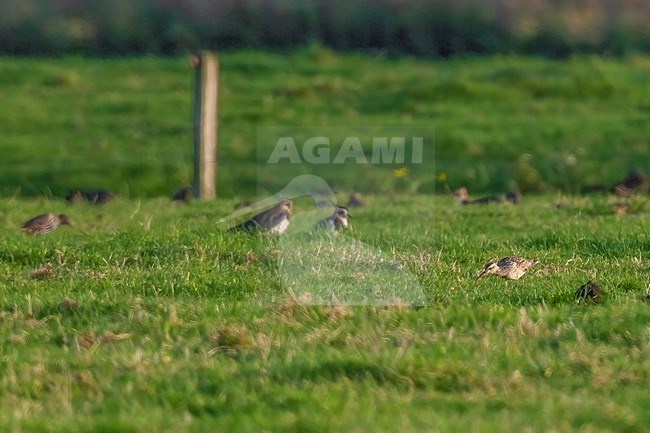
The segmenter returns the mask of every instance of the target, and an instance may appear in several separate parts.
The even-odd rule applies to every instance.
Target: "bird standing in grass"
[[[577,290],[575,294],[575,298],[578,302],[587,301],[593,302],[597,302],[601,299],[602,290],[600,286],[592,281],[588,281],[588,282],[584,284]]]
[[[179,202],[188,203],[191,199],[191,189],[188,187],[180,187],[175,193],[172,197],[172,201]]]
[[[517,257],[506,257],[494,262],[488,262],[482,272],[475,277],[476,280],[486,274],[493,274],[502,277],[507,280],[517,280],[523,276],[531,267],[539,263],[539,260],[534,259],[534,260]]]
[[[113,195],[110,191],[106,190],[94,190],[83,192],[84,197],[88,203],[95,204],[95,205],[104,204],[112,200],[113,200]]]
[[[316,226],[317,229],[326,229],[331,232],[336,233],[340,231],[348,228],[349,224],[348,219],[353,217],[349,213],[348,208],[341,206],[336,206],[334,213],[330,216],[319,221]]]
[[[522,194],[518,190],[514,190],[509,192],[506,194],[506,201],[508,201],[514,204],[520,204],[522,200]]]
[[[470,201],[468,191],[466,187],[462,187],[454,191],[453,195],[457,203],[462,205],[483,204],[498,203],[502,202],[501,198],[496,196],[488,196],[473,200]]]
[[[27,221],[21,226],[21,230],[27,233],[37,235],[49,233],[61,225],[69,225],[70,222],[67,216],[63,214],[46,213],[46,214],[39,215]]]
[[[95,205],[104,204],[113,199],[113,196],[111,192],[107,190],[95,190],[83,191],[76,189],[69,191],[65,198],[67,202],[72,203],[80,203],[84,201]]]
[[[265,231],[276,234],[282,234],[288,227],[290,222],[289,217],[291,213],[293,204],[291,200],[281,200],[278,204],[271,208],[230,229],[230,231]]]
[[[348,207],[362,207],[366,204],[364,200],[359,192],[353,192],[350,197],[347,204]]]

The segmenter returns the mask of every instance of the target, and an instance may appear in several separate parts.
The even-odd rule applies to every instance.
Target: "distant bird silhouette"
[[[70,190],[67,195],[66,194],[65,200],[70,203],[80,203],[84,201],[84,197],[81,191],[79,190]]]
[[[621,183],[614,185],[610,190],[612,193],[620,197],[629,197],[633,194],[634,190],[629,188],[624,184]]]
[[[290,200],[281,200],[278,204],[271,208],[254,216],[250,219],[230,229],[229,231],[264,231],[276,234],[282,234],[288,227],[290,222],[289,219],[292,209],[294,203]]]
[[[110,191],[101,189],[102,190],[95,190],[83,191],[76,189],[69,191],[65,198],[65,200],[71,203],[79,203],[85,200],[87,202],[91,204],[97,204],[95,205],[103,204],[113,199],[113,195]]]
[[[499,197],[493,196],[488,196],[473,200],[470,201],[468,191],[466,187],[462,187],[454,191],[453,195],[457,203],[462,205],[483,204],[498,203],[503,200]]]
[[[172,197],[172,201],[175,201],[187,203],[191,200],[191,189],[188,187],[180,187],[175,193]]]
[[[575,293],[575,299],[579,302],[588,301],[593,302],[597,302],[600,300],[602,293],[601,287],[592,281],[588,281],[588,282],[582,285]]]
[[[507,280],[517,280],[523,276],[531,267],[539,263],[539,260],[533,259],[534,260],[518,257],[505,257],[495,262],[488,262],[481,273],[474,278],[477,280],[486,274],[492,274],[503,278]]]
[[[92,204],[104,204],[113,199],[113,195],[110,191],[106,190],[96,190],[92,191],[88,191],[83,193],[87,201]]]
[[[347,207],[353,208],[354,207],[361,207],[365,206],[365,200],[364,200],[359,192],[353,192],[350,197],[347,204]]]
[[[503,201],[502,198],[495,196],[485,196],[487,197],[482,197],[478,199],[472,200],[467,203],[463,203],[466,204],[482,204],[499,203]]]
[[[21,230],[27,233],[38,235],[49,233],[61,225],[69,225],[70,222],[67,216],[63,214],[46,213],[46,214],[39,215],[27,221],[21,226]]]
[[[520,204],[522,201],[522,193],[517,190],[513,191],[511,191],[507,193],[506,197],[506,201],[508,201],[514,204]]]
[[[622,197],[628,197],[633,194],[640,191],[648,190],[649,182],[645,175],[639,171],[634,170],[629,172],[623,180],[613,185],[610,189],[611,192]]]
[[[334,213],[330,216],[319,221],[316,225],[316,229],[327,230],[336,233],[340,231],[348,228],[349,224],[348,219],[353,217],[349,213],[348,208],[341,206],[336,206]]]

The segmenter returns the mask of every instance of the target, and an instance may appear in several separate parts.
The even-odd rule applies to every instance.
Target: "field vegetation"
[[[400,126],[426,129],[424,163],[408,166],[408,175],[396,180],[390,175],[400,165],[371,166],[360,179],[346,166],[331,166],[329,182],[333,188],[386,193],[393,191],[428,193],[467,185],[471,192],[500,192],[516,188],[527,192],[577,192],[585,185],[600,183],[608,186],[624,177],[628,170],[650,168],[648,148],[650,87],[647,79],[650,63],[648,57],[632,56],[619,60],[594,57],[578,57],[565,61],[507,56],[431,61],[336,54],[316,46],[286,56],[256,52],[225,52],[221,57],[220,123],[218,187],[221,197],[251,197],[260,186],[273,193],[285,185],[268,178],[259,186],[257,174],[273,150],[274,142],[258,141],[259,126],[310,126],[318,128],[368,126],[382,128]],[[192,101],[194,77],[187,58],[94,59],[67,57],[59,59],[0,58],[0,123],[2,130],[3,159],[0,163],[0,192],[5,196],[64,196],[70,188],[107,188],[126,197],[148,197],[172,194],[177,187],[191,183],[192,157]],[[304,174],[305,164],[286,166],[287,175]]]
[[[631,169],[649,168],[649,58],[638,55],[618,59],[575,57],[565,61],[504,56],[433,61],[337,54],[316,46],[285,55],[245,51],[222,53],[218,201],[171,203],[168,195],[191,181],[191,102],[193,75],[186,58],[91,59],[74,57],[44,59],[0,58],[0,193],[0,431],[35,432],[320,431],[649,432],[650,379],[650,197],[645,192],[626,197],[576,194],[587,184],[617,182]],[[422,164],[371,166],[360,179],[348,165],[332,166],[327,181],[344,204],[351,190],[363,191],[367,206],[352,209],[352,229],[336,237],[301,232],[297,222],[315,206],[307,197],[295,199],[295,229],[279,237],[226,232],[235,221],[218,224],[244,202],[281,189],[285,183],[257,176],[271,149],[257,139],[258,125],[314,126],[407,126],[433,130]],[[512,254],[541,260],[523,279],[507,283],[493,276],[473,280],[487,261]],[[448,191],[466,185],[473,197],[517,188],[525,194],[521,205],[457,206]],[[43,236],[30,236],[17,230],[23,221],[44,212],[66,213],[74,223]],[[62,198],[70,188],[108,188],[117,196],[106,205],[68,204]],[[600,302],[576,302],[574,292],[590,279],[604,289]],[[288,175],[304,174],[305,164],[285,167]],[[346,297],[349,288],[357,288],[363,299]],[[324,252],[323,263],[313,260],[313,251]]]
[[[447,197],[411,196],[391,200],[377,195],[367,207],[354,210],[353,230],[336,238],[313,236],[310,244],[326,250],[333,243],[358,242],[357,255],[343,255],[334,269],[312,268],[303,286],[287,286],[287,262],[299,260],[295,241],[306,234],[288,233],[281,238],[228,233],[214,222],[232,211],[233,201],[170,206],[167,199],[119,200],[97,208],[87,204],[68,206],[57,200],[3,200],[0,204],[3,236],[0,242],[0,372],[0,428],[9,431],[374,431],[539,431],[644,432],[650,424],[648,411],[650,364],[648,289],[650,280],[648,230],[650,203],[647,197],[623,198],[528,197],[521,205],[458,206]],[[400,280],[416,285],[425,305],[402,302],[350,305],[325,302],[320,305],[300,304],[323,288],[322,281],[354,281],[359,291],[384,289],[390,278],[376,279],[370,264],[380,255]],[[520,280],[506,283],[499,278],[472,279],[488,260],[512,253],[542,261]],[[75,224],[41,237],[30,237],[15,230],[22,220],[44,211],[66,212]],[[576,303],[573,292],[589,279],[604,288],[600,303]],[[311,209],[308,203],[298,203],[297,214]],[[628,214],[613,211],[623,204]]]

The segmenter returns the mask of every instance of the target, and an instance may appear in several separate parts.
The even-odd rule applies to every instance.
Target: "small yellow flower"
[[[447,178],[447,176],[446,172],[442,171],[441,170],[438,174],[437,178],[439,182],[446,182]]]
[[[402,178],[405,177],[408,171],[407,168],[403,167],[401,167],[393,170],[393,175],[398,178]]]

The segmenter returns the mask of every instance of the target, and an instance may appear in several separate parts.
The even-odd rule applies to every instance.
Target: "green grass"
[[[649,432],[650,312],[645,296],[650,287],[650,198],[577,197],[548,191],[575,191],[583,184],[616,182],[632,167],[648,167],[649,58],[634,56],[618,60],[588,57],[559,61],[512,57],[473,58],[431,62],[338,54],[314,47],[286,55],[232,51],[221,54],[219,202],[173,205],[164,197],[191,180],[191,97],[194,77],[186,59],[135,58],[125,59],[0,59],[0,149],[0,232],[0,431],[145,431],[464,431]],[[273,173],[263,163],[271,152],[270,144],[257,136],[258,126],[309,126],[337,137],[365,126],[384,132],[407,126],[428,134],[423,165],[410,165],[400,178],[393,163],[358,167],[328,165],[322,176],[343,200],[352,188],[370,195],[370,206],[353,210],[353,230],[335,238],[294,231],[278,238],[229,233],[215,221],[230,214],[240,198],[281,190],[293,176],[318,171],[312,164],[283,165]],[[466,185],[472,194],[515,188],[547,195],[525,196],[523,205],[456,206],[449,197],[430,194]],[[537,258],[542,262],[519,281],[506,284],[498,278],[472,279],[488,260],[508,255]],[[66,212],[75,224],[41,237],[31,237],[16,230],[24,220],[43,212]],[[70,188],[106,188],[118,193],[115,201],[103,206],[67,205],[60,199]],[[600,304],[576,304],[574,292],[589,279],[599,282],[605,293]],[[298,199],[293,228],[311,211],[308,199]]]
[[[108,432],[141,431],[318,431],[647,432],[650,371],[650,305],[643,299],[650,285],[650,202],[646,196],[628,199],[552,197],[526,198],[522,205],[460,207],[445,197],[409,195],[393,198],[374,196],[369,207],[354,210],[353,230],[336,238],[291,234],[278,238],[228,233],[214,222],[233,211],[231,201],[170,206],[166,199],[119,200],[100,207],[68,206],[58,200],[0,200],[0,388],[0,430],[37,432],[54,431]],[[314,246],[350,245],[364,246],[344,256],[331,270],[305,267],[301,287],[290,287],[296,297],[323,290],[326,279],[387,288],[402,280],[419,285],[425,306],[419,309],[404,305],[297,305],[286,284],[289,266],[304,258],[299,252]],[[491,276],[474,282],[473,277],[489,259],[512,254],[541,259],[541,263],[519,281],[507,283]],[[44,211],[67,212],[76,225],[34,238],[16,231],[22,220]],[[598,282],[606,293],[599,304],[577,304],[572,297],[576,289],[590,278]],[[615,216],[613,206],[620,206],[629,212]],[[299,202],[298,214],[311,209]],[[35,274],[49,262],[51,268]]]
[[[650,162],[648,151],[650,86],[647,79],[650,59],[636,55],[621,59],[578,57],[563,61],[508,56],[432,61],[336,54],[321,48],[309,48],[285,55],[255,52],[226,52],[221,55],[220,121],[218,187],[221,197],[245,197],[255,194],[259,185],[273,192],[283,187],[286,180],[263,175],[258,183],[259,163],[270,156],[272,144],[257,139],[258,126],[313,126],[327,134],[332,126],[416,127],[427,130],[424,165],[412,166],[402,182],[391,182],[388,174],[395,166],[373,166],[361,175],[345,166],[330,167],[327,180],[333,188],[382,193],[398,190],[430,194],[435,188],[435,173],[445,171],[450,187],[468,186],[471,192],[500,192],[517,186],[526,193],[552,190],[577,191],[581,185],[596,183],[613,184],[632,168],[646,169]],[[66,57],[54,59],[0,58],[0,146],[3,151],[0,174],[0,193],[4,196],[63,196],[70,188],[107,188],[125,197],[165,197],[192,179],[192,102],[194,74],[186,58],[164,59],[159,58],[95,59]],[[287,167],[286,175],[293,176],[315,168],[304,164]]]

